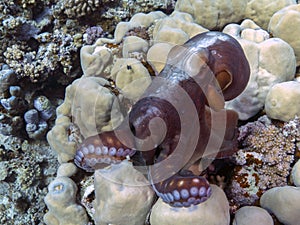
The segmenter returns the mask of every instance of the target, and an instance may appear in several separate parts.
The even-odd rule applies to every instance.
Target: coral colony
[[[17,1],[9,0],[0,2],[0,194],[0,224],[94,225],[165,225],[200,224],[213,225],[272,224],[295,225],[299,223],[298,214],[300,210],[300,153],[300,85],[299,81],[300,33],[300,4],[295,0],[236,1],[206,0],[126,0],[121,1],[103,0],[23,0]]]

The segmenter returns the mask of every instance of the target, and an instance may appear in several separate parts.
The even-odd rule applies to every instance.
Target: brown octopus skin
[[[167,162],[164,168],[149,167],[148,176],[154,190],[163,201],[175,207],[187,207],[198,204],[206,200],[211,194],[211,189],[207,180],[200,176],[196,176],[186,169],[202,157],[211,133],[211,120],[212,116],[208,108],[214,104],[211,98],[222,92],[225,100],[233,99],[243,91],[249,79],[250,71],[249,64],[239,43],[233,38],[226,34],[219,32],[205,32],[195,36],[180,47],[174,47],[169,53],[166,65],[158,76],[167,82],[160,86],[152,82],[141,99],[134,104],[129,114],[129,126],[134,135],[141,140],[151,136],[149,124],[152,119],[158,117],[164,121],[167,131],[158,146],[154,145],[146,152],[142,145],[138,145],[136,156],[141,159],[143,164],[151,166],[163,161],[174,154],[174,150],[178,144],[182,129],[186,124],[181,124],[179,112],[167,101],[178,97],[178,87],[182,88],[193,102],[196,110],[200,127],[200,132],[195,149],[188,162],[184,163],[180,171],[174,171],[168,178],[161,180],[156,180],[165,173],[165,168],[171,168],[181,160],[185,153],[183,148],[181,155],[175,155],[175,159]],[[223,141],[216,157],[226,157],[236,151],[237,121],[239,116],[233,111],[223,109],[226,115],[226,129]],[[83,147],[94,142],[95,137],[91,137],[80,146],[76,154],[75,162],[80,168],[92,170],[98,167],[87,164],[85,159],[90,157],[90,153],[78,156],[78,152],[82,152]],[[105,132],[95,138],[102,138],[105,146],[107,139],[111,140],[110,147],[123,148],[127,146],[137,146],[132,139],[129,144],[123,144],[110,132]],[[195,71],[194,64],[200,65],[199,71],[192,75],[185,71]],[[218,82],[214,83],[209,75],[211,72]],[[195,54],[202,62],[192,61]],[[218,103],[215,110],[222,110],[222,105]],[[213,89],[213,95],[209,95],[209,88]],[[185,116],[192,116],[188,110]],[[125,140],[128,134],[124,131]]]

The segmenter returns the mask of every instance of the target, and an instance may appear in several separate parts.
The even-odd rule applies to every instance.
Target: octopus
[[[228,35],[220,32],[204,32],[193,37],[181,46],[174,46],[169,53],[165,67],[154,79],[143,95],[132,107],[126,120],[118,127],[112,131],[103,132],[97,135],[89,137],[78,147],[74,160],[76,165],[85,170],[91,172],[105,164],[117,163],[130,157],[137,169],[144,172],[157,195],[165,202],[174,207],[188,207],[199,204],[207,200],[211,195],[211,188],[209,182],[201,174],[200,165],[205,168],[205,163],[201,163],[202,158],[212,160],[228,157],[237,151],[237,130],[238,114],[232,110],[224,109],[225,101],[233,99],[243,91],[249,81],[250,69],[248,62],[241,46],[235,39]]]

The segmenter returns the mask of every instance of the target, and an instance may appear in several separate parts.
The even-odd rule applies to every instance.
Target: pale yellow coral
[[[147,69],[143,65],[141,62],[133,58],[119,58],[115,63],[111,71],[111,76],[115,81],[117,86],[120,90],[123,95],[133,101],[135,101],[140,97],[151,82],[151,78],[149,73]]]
[[[229,225],[230,222],[229,205],[228,201],[224,192],[222,189],[215,185],[211,185],[212,191],[212,195],[204,202],[195,206],[192,206],[188,208],[175,208],[165,203],[160,199],[156,202],[152,209],[150,217],[150,221],[151,225],[170,225],[168,224],[177,225],[187,224],[192,225],[200,224],[211,225]]]
[[[154,193],[147,180],[144,176],[133,167],[131,162],[125,161],[121,163],[99,170],[95,171],[95,202],[94,200],[95,213],[94,217],[96,225],[111,224],[134,225],[142,225],[146,222],[146,217],[150,210],[154,197]]]
[[[268,29],[275,37],[278,37],[282,39],[288,43],[293,47],[297,60],[297,64],[299,67],[300,63],[300,42],[299,38],[300,32],[300,4],[296,4],[298,5],[291,5],[284,8],[283,8],[274,14],[271,18]]]
[[[270,86],[282,82],[291,80],[294,78],[296,69],[296,59],[292,47],[284,41],[278,38],[270,38],[268,33],[252,21],[247,19],[243,21],[240,25],[234,24],[229,24],[224,28],[223,32],[235,37],[241,45],[249,62],[250,68],[251,70],[250,79],[246,88],[238,97],[230,101],[226,102],[226,108],[232,109],[238,112],[240,120],[246,120],[258,113],[264,106],[267,93],[268,93]]]
[[[45,202],[49,210],[44,217],[44,222],[48,225],[82,225],[88,222],[87,214],[82,206],[76,203],[76,199],[77,187],[75,183],[71,179],[67,177],[58,177],[53,181],[51,182],[48,188],[48,193],[45,198]]]
[[[222,28],[226,24],[234,22],[238,22],[244,18],[244,12],[246,8],[248,0],[178,0],[175,6],[175,11],[185,12],[191,14],[195,20],[195,22],[208,29],[218,29]]]
[[[277,84],[271,87],[266,97],[265,108],[266,114],[271,118],[280,120],[285,121],[293,120],[296,116],[300,116],[300,82],[294,81],[288,81],[290,82],[285,82]]]

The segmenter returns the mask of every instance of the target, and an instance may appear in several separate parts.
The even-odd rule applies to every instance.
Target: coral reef
[[[300,140],[300,134],[299,130],[300,122],[299,118],[280,124],[275,124],[266,116],[262,116],[257,121],[249,123],[239,128],[240,132],[239,140],[241,147],[234,157],[235,162],[237,166],[235,167],[230,184],[227,190],[231,204],[237,206],[250,205],[255,203],[265,191],[273,187],[284,186],[288,184],[288,179],[292,166],[297,148],[297,144]]]
[[[246,120],[256,115],[259,111],[263,109],[265,103],[265,99],[270,87],[274,84],[294,79],[296,68],[296,60],[292,47],[284,41],[278,38],[272,38],[266,31],[262,29],[251,20],[246,19],[240,25],[236,24],[228,24],[222,31],[231,35],[237,39],[243,48],[251,68],[250,80],[247,87],[241,95],[231,101],[226,102],[226,108],[237,111],[241,120]]]
[[[29,224],[42,224],[42,219],[47,207],[44,203],[44,198],[47,193],[47,187],[51,180],[53,179],[57,169],[57,163],[56,156],[45,141],[43,142],[39,141],[29,142],[16,137],[6,136],[0,135],[0,189],[0,224],[14,224],[18,225]]]
[[[133,206],[134,196],[125,184],[115,183],[110,187],[111,182],[97,176],[94,191],[94,177],[78,169],[72,162],[77,148],[87,136],[112,129],[120,123],[154,77],[162,71],[171,48],[175,45],[182,44],[192,37],[209,29],[220,29],[229,24],[223,31],[231,34],[241,43],[251,65],[252,75],[250,85],[242,98],[232,106],[239,111],[241,119],[246,120],[252,116],[252,123],[242,122],[239,139],[240,150],[234,157],[233,171],[218,180],[225,186],[233,213],[239,206],[257,204],[261,195],[266,191],[260,204],[277,216],[280,221],[286,224],[294,224],[299,207],[296,203],[299,196],[294,187],[270,190],[275,193],[269,194],[268,189],[279,186],[294,185],[299,186],[299,162],[294,165],[299,156],[299,119],[294,117],[297,113],[295,101],[285,98],[292,88],[276,94],[284,103],[280,108],[280,117],[271,116],[268,106],[275,102],[265,96],[272,85],[294,79],[296,66],[299,62],[299,25],[299,4],[294,0],[258,0],[244,1],[228,0],[224,1],[198,0],[61,0],[0,0],[0,218],[0,224],[65,224],[69,223],[76,224],[112,223],[109,206],[114,208],[114,222],[124,219],[117,213],[116,204],[101,205],[102,200],[110,203],[132,201],[129,205]],[[146,207],[136,205],[143,213],[126,205],[121,210],[132,216],[128,224],[138,220],[139,215],[148,224],[164,224],[172,214],[171,224],[192,222],[197,225],[204,217],[207,223],[221,218],[203,216],[201,207],[205,208],[210,199],[191,212],[168,207],[162,200],[168,201],[170,196],[162,194],[154,206],[151,218],[146,216],[151,207],[150,197]],[[269,215],[260,209],[244,207],[237,211],[233,224],[254,223],[255,217],[250,219],[244,214],[259,215],[266,219],[265,224],[272,224]],[[224,220],[219,224],[229,223],[227,201],[224,197]],[[265,116],[258,119],[253,116],[259,111],[284,122],[269,119]],[[123,196],[112,187],[122,187],[128,199]],[[293,198],[286,207],[281,200],[281,195],[286,199]],[[100,181],[108,185],[105,190],[98,189]],[[51,147],[43,140],[49,128],[47,137]],[[101,171],[111,174],[112,168],[106,168]],[[54,125],[55,109],[60,103]],[[161,218],[161,211],[170,214]],[[111,193],[104,199],[103,191]],[[102,210],[106,210],[106,218],[102,217]],[[65,98],[62,104],[65,89],[68,85]],[[211,213],[218,205],[206,215],[217,215]],[[199,210],[199,215],[190,217]],[[228,187],[226,178],[231,179]],[[124,175],[121,180],[130,179]],[[87,146],[89,153],[94,150]]]

